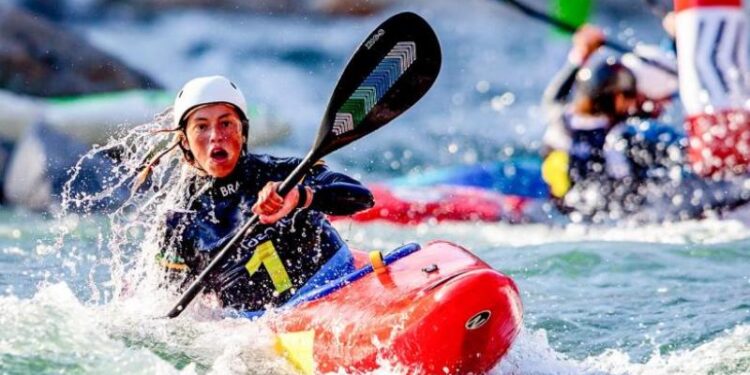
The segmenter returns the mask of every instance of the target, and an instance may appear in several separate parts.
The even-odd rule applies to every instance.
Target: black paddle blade
[[[365,40],[352,57],[344,70],[334,91],[322,121],[313,149],[313,159],[319,158],[378,129],[404,112],[414,104],[430,89],[437,77],[441,66],[441,51],[437,36],[426,21],[414,13],[406,12],[391,17],[375,29]]]

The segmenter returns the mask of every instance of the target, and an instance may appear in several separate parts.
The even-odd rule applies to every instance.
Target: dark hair
[[[585,68],[580,71],[576,78],[576,101],[580,103],[584,103],[588,100],[588,105],[578,104],[578,108],[586,108],[588,113],[595,115],[606,115],[611,117],[615,115],[615,102],[617,94],[621,94],[627,97],[635,97],[637,93],[636,82],[636,78],[631,70],[619,62],[609,59],[591,68]]]

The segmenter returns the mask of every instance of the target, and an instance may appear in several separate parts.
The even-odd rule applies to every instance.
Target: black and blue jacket
[[[302,184],[312,187],[314,194],[310,208],[296,210],[272,225],[258,225],[252,233],[239,243],[232,258],[208,279],[207,290],[215,292],[225,307],[242,310],[257,310],[279,305],[291,298],[325,263],[342,250],[348,252],[345,243],[324,215],[350,215],[374,205],[372,194],[357,181],[343,174],[333,172],[320,162],[307,175]],[[232,173],[224,178],[196,177],[190,184],[187,207],[170,211],[167,216],[165,235],[158,260],[168,269],[171,279],[180,275],[185,286],[206,267],[212,258],[233,236],[236,230],[253,215],[251,210],[259,192],[268,182],[284,180],[302,160],[295,158],[278,158],[265,155],[246,154],[242,157]]]

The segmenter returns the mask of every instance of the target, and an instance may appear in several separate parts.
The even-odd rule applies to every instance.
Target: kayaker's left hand
[[[585,24],[577,30],[572,39],[573,45],[569,53],[569,61],[579,66],[584,64],[588,59],[604,42],[606,38],[603,31],[596,26]]]
[[[259,193],[257,202],[252,209],[253,213],[258,214],[261,223],[266,224],[272,224],[289,214],[293,210],[299,207],[299,201],[300,195],[299,186],[291,190],[285,197],[281,197],[277,192],[280,182],[268,182]],[[306,198],[301,207],[306,207],[310,205],[312,198],[312,190],[308,187],[304,187],[306,194]]]

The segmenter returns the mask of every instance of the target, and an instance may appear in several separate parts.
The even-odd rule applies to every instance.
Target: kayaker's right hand
[[[280,196],[277,192],[280,182],[268,182],[259,193],[257,202],[252,208],[253,213],[259,215],[260,222],[264,224],[272,224],[285,216],[295,208],[298,202],[299,196],[297,189],[293,189],[284,197]]]
[[[263,224],[273,224],[290,213],[294,208],[306,208],[310,206],[313,196],[313,190],[309,187],[299,185],[288,193],[285,197],[281,197],[277,192],[280,182],[268,182],[259,193],[257,202],[252,208],[252,212],[259,215],[260,222]],[[300,202],[300,189],[304,189],[304,202]]]
[[[573,46],[568,57],[571,62],[577,65],[583,65],[588,59],[604,42],[605,36],[602,30],[595,26],[586,24],[582,26],[573,36]]]

